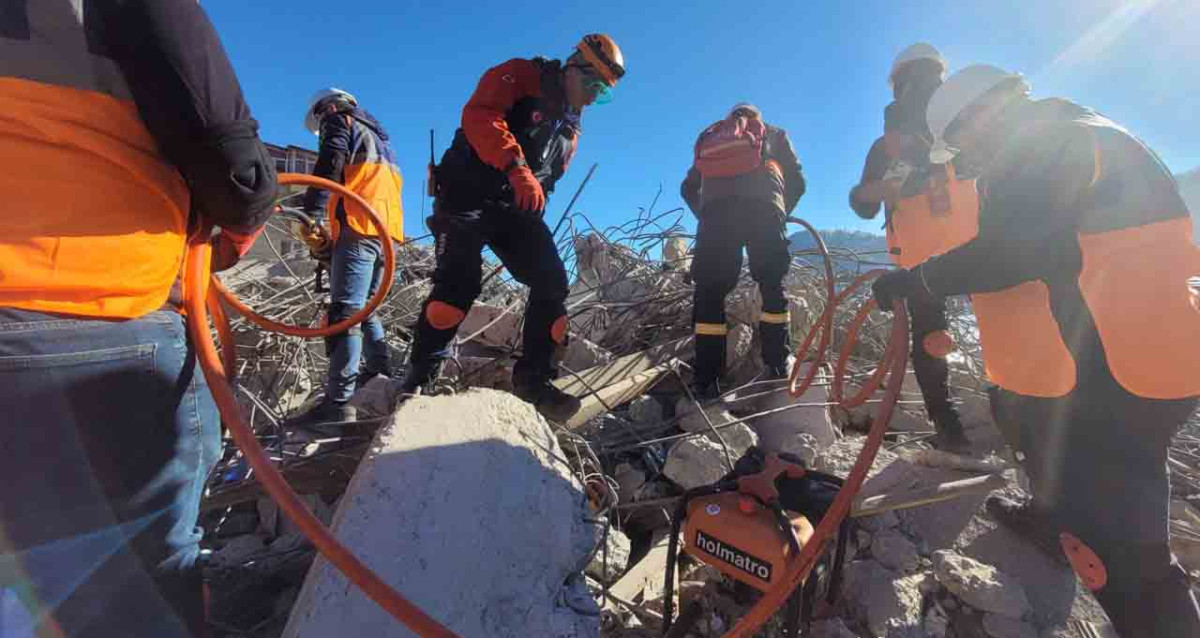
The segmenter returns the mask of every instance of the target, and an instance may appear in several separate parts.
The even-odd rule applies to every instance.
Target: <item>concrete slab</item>
[[[334,517],[332,528],[338,538],[407,598],[463,638],[547,636],[566,638],[599,637],[599,609],[586,591],[581,572],[602,531],[590,520],[583,490],[565,463],[554,433],[529,405],[504,392],[473,390],[456,396],[420,397],[405,403],[377,436],[374,447],[360,465]],[[325,638],[338,635],[407,638],[414,635],[370,601],[322,558],[317,560],[310,572],[283,635],[288,638]]]

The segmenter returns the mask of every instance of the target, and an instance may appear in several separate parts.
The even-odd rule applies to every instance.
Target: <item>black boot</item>
[[[300,438],[313,438],[342,436],[347,433],[347,426],[357,420],[357,408],[346,403],[336,403],[323,400],[316,405],[287,421],[286,427],[307,435]]]
[[[1030,503],[1021,504],[1001,496],[990,496],[985,503],[985,511],[998,522],[1020,536],[1032,542],[1048,557],[1064,566],[1069,566],[1069,562],[1063,552],[1059,538],[1059,531],[1049,515]]]
[[[520,373],[514,368],[513,381],[514,395],[523,400],[533,405],[537,411],[547,419],[564,425],[581,407],[580,399],[564,392],[551,383],[549,375],[544,375],[528,373]]]
[[[951,407],[932,416],[936,433],[932,441],[933,447],[939,450],[955,454],[966,455],[972,454],[971,442],[965,434],[964,428],[955,408]]]
[[[439,377],[443,361],[435,360],[419,364],[414,363],[409,366],[400,389],[401,395],[426,396],[434,394],[433,387]]]

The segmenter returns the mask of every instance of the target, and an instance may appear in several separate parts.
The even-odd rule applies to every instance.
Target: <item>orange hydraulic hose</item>
[[[387,227],[371,206],[357,194],[332,181],[305,174],[283,173],[278,176],[280,184],[293,184],[315,186],[337,191],[339,195],[352,199],[367,212],[373,226],[379,234],[384,255],[383,279],[377,292],[361,309],[345,320],[325,327],[312,328],[281,323],[266,318],[258,314],[236,297],[215,278],[211,281],[212,288],[234,309],[252,323],[264,329],[290,336],[309,338],[327,337],[341,333],[366,320],[386,298],[393,281],[395,266],[395,253]]]
[[[782,607],[795,588],[802,584],[816,564],[825,546],[847,516],[882,442],[900,393],[909,355],[909,322],[905,301],[897,300],[893,306],[894,320],[891,333],[881,363],[857,395],[844,401],[842,395],[846,365],[857,339],[858,333],[875,304],[873,300],[867,300],[860,308],[849,330],[835,369],[831,391],[833,400],[847,409],[860,405],[880,387],[888,375],[895,381],[886,387],[879,411],[857,460],[839,493],[809,540],[786,568],[784,574],[723,638],[748,638]],[[835,294],[832,260],[818,232],[809,224],[796,218],[788,218],[793,222],[802,224],[814,238],[825,265],[827,280],[827,305],[819,320],[809,331],[798,350],[789,382],[789,392],[795,397],[801,396],[811,383],[826,354],[827,347],[832,338],[832,319],[837,306],[844,302],[860,285],[888,271],[879,269],[861,275],[839,293]],[[822,337],[808,375],[800,384],[796,383],[800,363],[807,355],[818,330]]]
[[[419,609],[389,585],[336,539],[333,535],[305,506],[273,464],[259,443],[238,405],[228,376],[209,331],[206,307],[218,307],[210,293],[217,294],[208,284],[217,281],[207,273],[212,248],[207,244],[192,245],[187,255],[185,275],[185,295],[189,334],[196,351],[199,364],[230,434],[270,496],[326,559],[383,609],[422,638],[458,638],[455,634]],[[310,176],[280,175],[280,183],[306,183],[326,187],[345,196],[358,197],[338,184]],[[324,336],[344,330],[367,317],[376,304],[370,304],[350,319],[315,332],[310,336]],[[376,296],[381,302],[391,287],[394,257],[389,241],[385,241],[385,277]],[[225,365],[232,369],[232,338],[227,338],[228,327],[218,326],[223,346],[228,343]],[[385,228],[372,208],[359,198],[383,238],[387,237]],[[230,294],[226,299],[236,301]]]
[[[789,377],[788,388],[790,394],[794,399],[802,396],[816,378],[833,335],[833,313],[838,301],[835,295],[835,279],[832,261],[822,237],[814,227],[806,221],[795,217],[788,217],[787,221],[802,225],[812,236],[823,259],[826,273],[826,285],[827,301],[825,310],[819,320],[809,331],[796,353],[795,362]],[[800,367],[799,363],[805,359],[816,334],[819,329],[821,338],[817,348],[815,357],[804,379],[798,385],[796,379],[799,375]]]
[[[905,303],[898,299],[893,306],[894,320],[891,335],[891,345],[880,367],[889,371],[895,382],[887,386],[879,411],[856,463],[829,509],[795,559],[790,561],[783,575],[723,638],[748,638],[782,607],[794,589],[805,580],[816,563],[826,543],[834,534],[850,511],[853,500],[857,495],[880,447],[898,398],[909,355],[909,323]],[[857,321],[847,339],[852,342],[861,323]]]

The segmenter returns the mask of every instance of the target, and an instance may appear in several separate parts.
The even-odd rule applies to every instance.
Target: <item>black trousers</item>
[[[489,246],[516,280],[530,288],[523,329],[523,355],[515,370],[536,377],[550,378],[553,371],[552,362],[555,346],[566,341],[565,330],[557,341],[552,334],[556,322],[565,328],[566,317],[565,300],[568,294],[567,275],[549,228],[542,219],[501,208],[485,207],[479,210],[436,215],[432,224],[435,232],[437,265],[433,277],[433,289],[422,309],[411,354],[412,373],[417,383],[426,383],[435,376],[448,353],[448,347],[457,330],[457,326],[438,328],[431,324],[427,310],[432,302],[447,304],[467,313],[481,291],[482,249]]]
[[[909,308],[912,324],[911,334],[912,338],[911,358],[916,379],[921,390],[928,417],[936,420],[939,416],[954,410],[950,397],[948,384],[949,368],[945,359],[932,356],[925,350],[924,340],[930,333],[948,328],[944,298],[936,298],[926,295],[922,295],[909,298]]]
[[[742,251],[744,246],[748,254],[751,275],[759,287],[762,298],[762,315],[759,325],[764,363],[771,367],[785,366],[788,350],[787,317],[788,303],[784,294],[783,281],[789,269],[791,257],[782,214],[773,203],[746,198],[730,198],[708,203],[700,216],[691,272],[695,286],[693,319],[696,330],[696,380],[704,384],[715,380],[723,373],[725,345],[725,297],[736,287],[743,261]]]
[[[1049,513],[1057,529],[1074,534],[1097,553],[1107,569],[1107,584],[1094,593],[1123,638],[1200,637],[1200,612],[1184,571],[1175,561],[1169,546],[1169,476],[1167,458],[1169,442],[1195,410],[1198,399],[1156,400],[1131,395],[1110,378],[1078,389],[1063,399],[1029,397],[998,388],[990,389],[994,418],[1014,448],[1024,454],[1035,503]]]

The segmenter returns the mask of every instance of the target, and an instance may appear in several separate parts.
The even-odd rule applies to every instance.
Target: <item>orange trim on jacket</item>
[[[541,96],[541,70],[533,60],[516,58],[488,70],[481,79],[473,95],[463,109],[461,125],[469,143],[483,161],[494,168],[503,171],[517,158],[524,158],[522,148],[510,130],[506,118],[509,111],[521,98]]]

